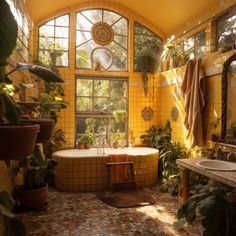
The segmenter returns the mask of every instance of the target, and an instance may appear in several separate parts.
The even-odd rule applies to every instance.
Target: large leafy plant
[[[42,184],[46,182],[46,180],[47,176],[51,176],[55,167],[58,163],[58,161],[53,159],[45,159],[45,157],[41,150],[39,145],[36,145],[35,148],[34,152],[31,158],[29,159],[26,158],[19,161],[19,164],[16,170],[17,174],[18,172],[22,174],[24,179],[24,185],[25,189],[36,189],[42,187]]]
[[[208,184],[196,190],[194,194],[179,208],[177,218],[178,216],[178,221],[174,222],[173,226],[177,229],[181,229],[186,221],[191,224],[197,217],[197,212],[201,213],[200,214],[201,222],[204,228],[203,236],[216,236],[214,235],[222,236],[226,236],[235,235],[229,227],[231,223],[231,217],[229,208],[229,204],[227,200],[227,194],[231,189],[227,187],[217,183],[213,185],[212,184]]]
[[[45,93],[41,93],[39,98],[34,98],[32,99],[36,102],[38,102],[38,108],[39,116],[43,118],[51,118],[57,121],[57,111],[58,113],[61,109],[65,109],[67,107],[68,103],[62,99],[60,98],[57,99],[49,94]]]
[[[155,126],[154,125],[149,128],[149,129],[145,131],[146,134],[140,136],[141,139],[144,145],[148,145],[154,148],[158,148],[159,150],[163,147],[170,142],[171,138],[171,129],[169,120],[167,120],[166,123],[165,128],[158,128]]]
[[[180,179],[180,175],[179,168],[176,163],[176,160],[179,159],[183,158],[187,158],[187,151],[186,147],[178,143],[173,142],[171,141],[161,148],[160,155],[160,162],[161,160],[163,171],[162,169],[163,182],[161,186],[160,185],[160,190],[165,192],[167,191],[172,194],[177,194],[178,192],[179,185]]]

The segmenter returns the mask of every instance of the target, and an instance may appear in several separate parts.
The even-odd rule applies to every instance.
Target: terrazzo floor
[[[160,193],[157,186],[144,189],[146,191],[156,200],[154,205],[131,208],[125,208],[119,209],[106,204],[96,198],[95,193],[74,193],[60,192],[50,188],[48,202],[49,206],[45,211],[37,212],[25,212],[18,214],[18,217],[25,223],[30,236],[32,235],[39,236],[157,236],[185,236],[190,235],[194,236],[201,235],[202,228],[199,222],[192,225],[187,225],[180,231],[175,231],[171,226],[176,219],[176,214],[179,204],[176,197],[171,196],[166,193]]]

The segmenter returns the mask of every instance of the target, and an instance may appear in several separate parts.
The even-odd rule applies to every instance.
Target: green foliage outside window
[[[160,49],[162,45],[162,39],[157,35],[142,25],[137,22],[134,22],[134,70],[137,71],[141,71],[139,64],[140,58],[145,55],[148,55],[153,54],[150,56],[155,57],[160,51]]]

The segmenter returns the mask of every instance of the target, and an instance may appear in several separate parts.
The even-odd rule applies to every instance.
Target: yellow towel
[[[190,139],[191,147],[198,146],[203,146],[203,131],[202,116],[202,112],[205,106],[205,98],[204,100],[205,92],[205,82],[203,73],[201,69],[201,59],[194,59],[189,61],[187,65],[185,75],[181,87],[182,92],[185,100],[184,109],[186,113],[184,123],[185,126],[188,131],[188,135]]]
[[[123,182],[128,180],[129,178],[129,170],[128,165],[115,165],[111,167],[111,176],[112,182]],[[126,154],[110,154],[112,155],[108,155],[109,162],[113,163],[118,162],[128,162],[129,160],[129,156]]]

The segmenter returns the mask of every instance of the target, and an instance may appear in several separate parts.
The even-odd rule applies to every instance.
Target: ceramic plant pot
[[[32,124],[36,124],[40,125],[40,131],[37,137],[36,143],[46,143],[50,141],[52,136],[54,125],[55,127],[55,123],[54,120],[50,119],[34,118],[30,118],[28,119],[23,119],[20,121],[26,122]]]
[[[30,190],[32,189],[26,189],[24,186],[20,186],[17,190],[19,200],[22,206],[29,210],[38,210],[44,207],[45,206],[48,194],[48,184],[43,182],[42,187],[36,189]]]
[[[32,154],[34,150],[36,140],[40,127],[40,126],[36,124],[31,124],[11,125],[1,124],[0,127],[0,149],[1,153],[0,156],[0,160],[14,160],[26,157]]]

